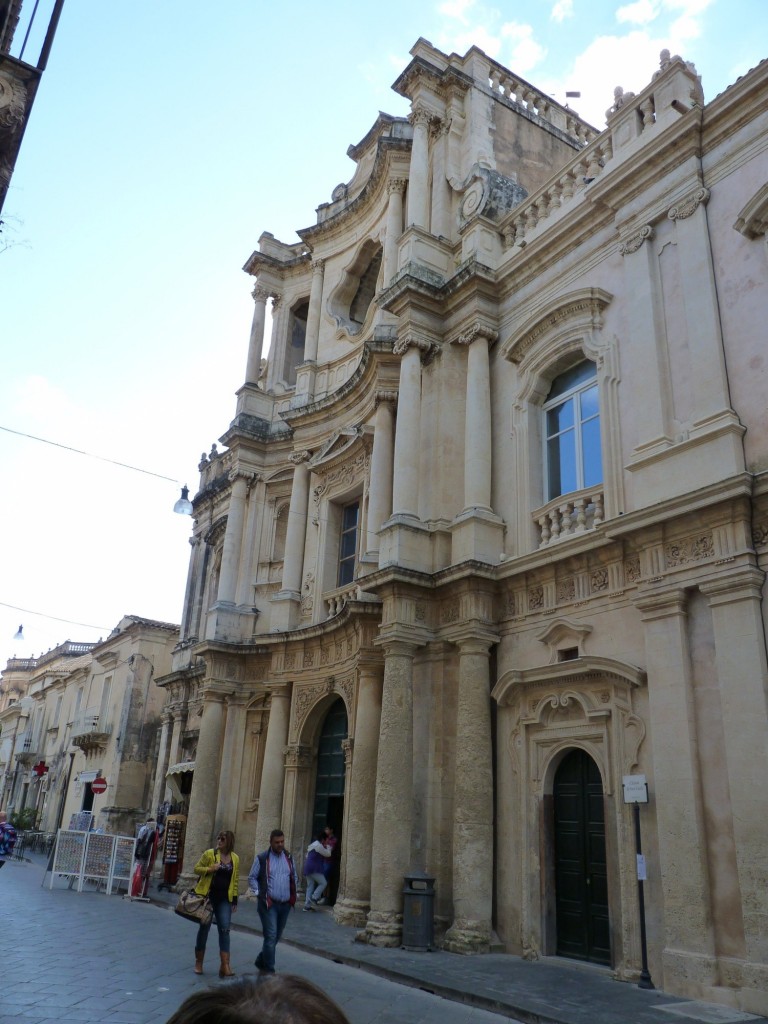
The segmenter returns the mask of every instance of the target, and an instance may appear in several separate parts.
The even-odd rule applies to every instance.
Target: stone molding
[[[460,334],[452,339],[451,343],[463,346],[469,346],[479,338],[483,338],[487,340],[489,344],[489,349],[498,339],[500,333],[488,325],[478,321],[468,328],[464,328]]]
[[[404,194],[407,184],[407,179],[405,178],[397,177],[388,179],[386,187],[388,195],[395,194]]]
[[[252,288],[251,294],[255,302],[261,302],[265,304],[271,295],[270,290],[257,284]]]
[[[417,348],[421,354],[422,362],[426,363],[429,362],[439,349],[437,343],[421,335],[410,332],[398,338],[393,347],[393,354],[397,356],[403,356],[409,348]]]
[[[695,213],[700,204],[706,204],[710,198],[711,192],[708,188],[702,187],[669,209],[667,216],[670,220],[678,220],[687,219]]]
[[[747,238],[754,239],[768,234],[768,183],[763,186],[741,210],[733,227]]]
[[[552,305],[537,313],[504,343],[502,354],[511,361],[520,364],[542,336],[559,334],[567,325],[574,335],[599,330],[603,326],[602,313],[613,299],[613,295],[599,288],[588,288],[561,296],[556,301],[556,305]]]
[[[654,232],[652,225],[644,225],[641,229],[620,242],[619,249],[620,255],[625,256],[631,254],[639,250],[645,241],[650,241],[653,237]]]
[[[297,466],[309,461],[311,457],[311,453],[307,450],[293,451],[288,458],[290,462]]]

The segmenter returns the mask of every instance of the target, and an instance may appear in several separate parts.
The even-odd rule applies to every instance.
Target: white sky
[[[0,425],[166,475],[178,485],[0,431],[0,667],[9,656],[32,657],[67,639],[96,641],[128,613],[179,622],[185,588],[191,519],[170,512],[182,482],[196,490],[198,457],[225,431],[235,411],[234,393],[243,380],[252,307],[251,280],[240,270],[264,229],[291,243],[296,229],[315,223],[314,209],[354,172],[345,150],[364,136],[380,110],[404,116],[408,104],[390,90],[419,35],[446,51],[464,52],[473,43],[563,103],[566,90],[582,91],[570,105],[601,129],[616,85],[639,92],[651,79],[663,46],[695,63],[708,101],[766,56],[768,0],[644,0],[621,5],[600,0],[530,0],[524,5],[455,0],[363,6],[357,2],[273,4],[262,0],[67,0],[48,69],[43,77],[4,210],[11,247],[0,253]],[[25,625],[25,642],[11,640],[20,622]],[[53,616],[101,628],[57,622]]]

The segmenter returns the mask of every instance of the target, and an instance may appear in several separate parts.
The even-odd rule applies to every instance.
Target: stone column
[[[261,364],[265,326],[266,304],[269,294],[268,290],[256,283],[252,293],[255,305],[250,337],[246,370],[245,384],[257,385],[261,369]]]
[[[189,538],[191,549],[186,590],[184,603],[183,622],[180,639],[185,640],[191,635],[198,635],[195,631],[197,627],[194,618],[194,612],[196,601],[196,595],[201,585],[201,568],[200,564],[202,547],[200,534]]]
[[[430,344],[425,340],[410,334],[396,341],[393,352],[401,357],[398,408],[395,438],[393,487],[393,515],[402,515],[418,519],[421,383],[421,352],[430,350]]]
[[[210,848],[215,830],[215,822],[224,734],[224,702],[228,692],[221,684],[209,683],[203,691],[203,711],[198,740],[193,784],[186,830],[183,881],[187,884],[198,881],[192,869],[204,850]]]
[[[171,711],[173,718],[173,725],[169,753],[169,766],[180,761],[181,757],[181,734],[185,726],[187,717],[186,709],[176,706]]]
[[[768,893],[765,882],[766,850],[768,846],[768,817],[757,809],[759,801],[765,809],[764,791],[768,772],[768,709],[766,705],[765,681],[768,675],[761,608],[761,597],[766,575],[756,567],[743,567],[720,579],[700,586],[711,607],[727,778],[747,960],[754,964],[768,964]],[[727,901],[732,910],[732,893]]]
[[[434,120],[432,124],[433,150],[431,233],[436,236],[447,238],[451,237],[451,190],[447,180],[447,165],[448,133],[450,129],[450,120]]]
[[[705,832],[697,765],[699,757],[692,708],[691,666],[688,650],[686,600],[684,591],[672,590],[643,596],[636,600],[644,625],[655,790],[652,799],[657,821],[660,874],[657,884],[663,893],[664,959],[668,967],[670,957],[684,956],[688,967],[681,963],[671,970],[691,970],[702,984],[716,984],[714,976],[707,974],[714,966]]]
[[[408,119],[414,127],[409,176],[407,224],[429,230],[429,130],[432,117],[429,111],[421,105],[415,105]]]
[[[166,777],[169,765],[169,735],[171,719],[171,713],[164,709],[161,715],[161,728],[157,759],[157,765],[153,791],[152,803],[150,809],[151,813],[156,814],[159,806],[164,802],[167,785]]]
[[[384,264],[383,282],[385,288],[390,285],[398,270],[398,241],[403,231],[403,197],[406,185],[406,180],[401,178],[394,178],[387,181],[388,203],[386,221],[386,231],[383,260]]]
[[[468,361],[466,387],[464,476],[464,498],[465,510],[480,509],[491,511],[492,448],[491,437],[491,417],[489,347],[497,336],[496,332],[482,325],[477,325],[460,337],[459,342],[468,346]]]
[[[366,940],[374,946],[393,947],[399,946],[402,934],[402,898],[403,878],[410,864],[413,782],[413,730],[412,709],[413,663],[416,645],[404,641],[390,640],[384,644],[385,659],[375,795],[371,873],[371,906],[365,930]]]
[[[280,334],[284,308],[281,295],[273,293],[271,297],[273,301],[272,312],[272,324],[269,367],[267,378],[267,388],[270,389],[274,387],[275,380],[279,378],[282,373],[281,361],[278,357]]]
[[[235,831],[238,818],[238,808],[240,789],[240,778],[245,742],[246,714],[247,695],[237,694],[227,698],[227,710],[223,744],[223,749],[226,753],[222,760],[219,789],[219,795],[215,823],[215,829],[228,829]]]
[[[315,362],[317,357],[322,301],[325,261],[321,259],[312,261],[312,276],[308,315],[306,331],[304,359],[305,362]]]
[[[367,522],[366,557],[377,559],[379,547],[378,533],[382,525],[389,517],[392,511],[393,466],[394,440],[394,403],[397,397],[395,392],[379,392],[376,397],[377,404],[370,472],[369,496]]]
[[[371,883],[371,854],[373,838],[377,761],[382,702],[382,667],[375,665],[361,665],[359,672],[358,695],[354,731],[354,741],[344,841],[346,867],[344,897],[334,905],[334,918],[340,923],[362,928],[366,923],[366,914],[370,907]]]
[[[229,476],[232,485],[222,552],[221,566],[217,598],[217,602],[226,602],[234,604],[236,595],[237,581],[241,555],[247,491],[252,475],[234,469]]]
[[[446,934],[445,948],[458,954],[489,952],[492,917],[493,859],[493,786],[490,699],[489,653],[491,641],[484,638],[469,638],[459,641],[459,670],[454,783],[453,870],[454,922]]]
[[[256,852],[266,849],[269,843],[269,836],[272,829],[284,827],[281,822],[285,776],[285,748],[287,743],[291,700],[291,685],[277,686],[271,689],[271,702],[262,773],[256,829]]]
[[[309,451],[293,452],[291,459],[295,466],[289,509],[285,548],[282,586],[281,590],[298,598],[300,597],[309,494],[310,471],[308,465]]]

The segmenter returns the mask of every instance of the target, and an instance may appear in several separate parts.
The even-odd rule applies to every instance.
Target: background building
[[[611,966],[619,979],[638,978],[640,953],[632,808],[621,799],[624,776],[645,775],[651,802],[642,810],[651,973],[665,990],[767,1012],[768,940],[764,850],[768,839],[765,584],[768,496],[764,321],[768,307],[768,63],[761,64],[706,106],[695,68],[665,51],[649,85],[636,96],[617,90],[601,133],[477,49],[448,56],[420,39],[394,89],[412,102],[410,118],[380,117],[349,154],[358,166],[292,244],[265,233],[244,269],[256,277],[253,327],[234,419],[210,455],[203,455],[181,638],[163,686],[170,691],[161,772],[178,758],[191,780],[187,848],[204,849],[220,827],[234,828],[241,853],[262,847],[277,824],[298,852],[318,825],[331,820],[342,840],[336,918],[359,924],[372,944],[400,944],[403,875],[420,870],[436,877],[435,925],[446,949],[470,954],[496,946],[531,959],[554,954]],[[268,360],[262,359],[266,304],[272,299],[273,327]]]

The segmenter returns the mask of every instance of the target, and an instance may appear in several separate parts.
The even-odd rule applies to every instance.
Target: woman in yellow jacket
[[[230,930],[231,916],[237,909],[239,878],[239,857],[233,850],[235,838],[232,831],[222,831],[217,835],[216,848],[204,851],[194,868],[195,873],[201,877],[194,891],[199,895],[208,896],[211,902],[218,930],[221,963],[219,973],[220,978],[235,976],[230,967]],[[199,926],[195,950],[195,974],[202,974],[204,955],[211,924]]]

